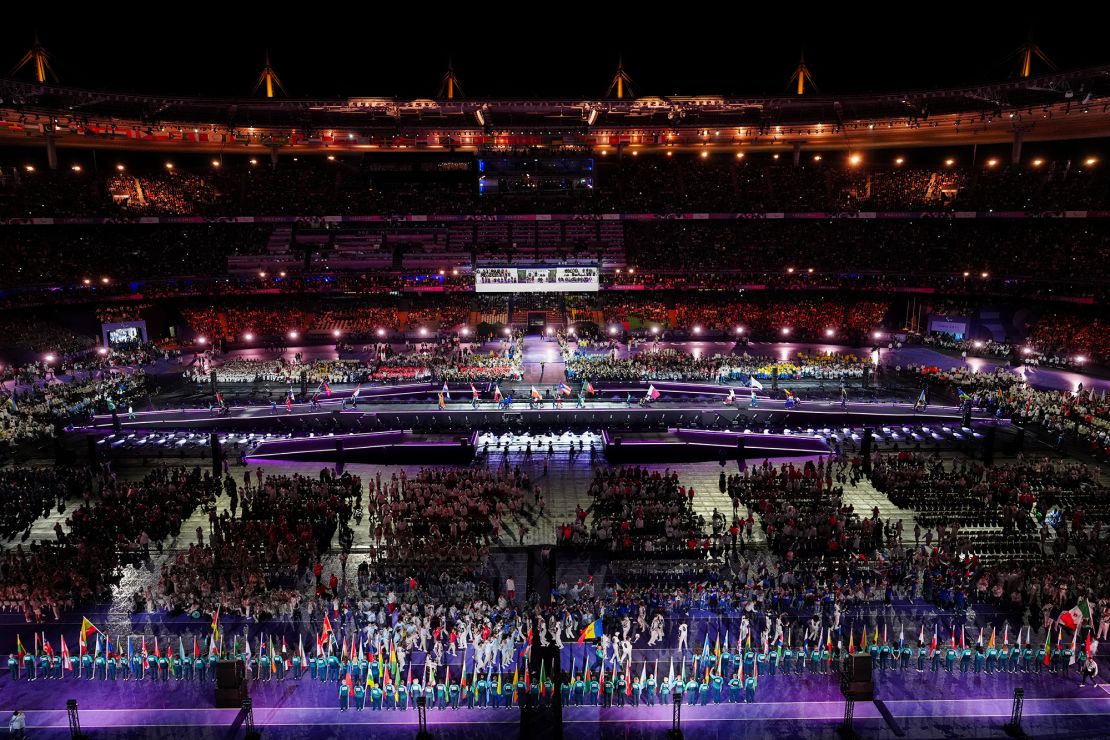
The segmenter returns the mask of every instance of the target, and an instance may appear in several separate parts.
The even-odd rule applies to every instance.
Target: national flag
[[[592,385],[588,380],[585,386],[585,392],[590,395],[596,395],[596,391]]]
[[[321,632],[322,642],[327,640],[329,636],[333,634],[333,629],[329,618],[327,614],[325,614],[323,619]]]
[[[1062,612],[1059,618],[1059,623],[1068,629],[1075,630],[1082,624],[1090,621],[1089,604],[1085,601],[1081,601],[1069,611]]]
[[[99,632],[95,639],[95,643],[93,655],[94,658],[98,657],[102,651],[102,647]]]
[[[216,396],[217,404],[222,406],[223,405],[223,401],[222,394],[218,392],[217,391]]]
[[[568,396],[572,395],[572,389],[565,382],[561,382],[558,387],[558,392]]]
[[[200,649],[196,635],[194,635],[193,640],[193,658],[194,660],[200,657]]]
[[[72,670],[70,653],[63,634],[60,638],[61,655],[63,663],[63,670]],[[130,648],[130,641],[129,646]]]
[[[95,633],[100,633],[100,630],[87,619],[83,617],[81,628],[81,632],[82,642],[86,641],[88,637]]]
[[[764,390],[762,385],[753,375],[749,381],[749,385],[751,389],[756,390]]]
[[[586,626],[586,628],[582,631],[578,640],[578,644],[583,644],[588,639],[596,639],[602,632],[602,619],[598,619]]]
[[[51,644],[47,639],[44,632],[42,636],[43,650],[52,660],[54,656],[54,650]]]
[[[887,626],[884,622],[883,635],[883,644],[885,645],[889,645],[889,642],[887,634]]]
[[[996,644],[996,628],[992,627],[992,633],[988,644],[988,648],[995,648]]]
[[[473,399],[477,400],[479,397],[479,392],[476,388],[472,382],[471,384],[471,388]]]
[[[24,658],[27,653],[21,641],[21,637],[17,634],[17,653],[20,664],[22,664]]]
[[[446,400],[450,400],[450,392],[447,383],[445,381],[441,390]]]
[[[545,685],[546,681],[545,662],[541,660],[541,666],[539,678],[539,693],[542,698],[546,695]]]
[[[1071,646],[1071,654],[1069,658],[1069,665],[1073,665],[1076,661],[1076,657],[1077,637],[1078,631],[1074,631],[1073,634]]]
[[[533,386],[531,386],[530,393],[532,399],[538,401],[542,400],[542,396],[537,389]]]
[[[145,640],[145,635],[142,636],[141,651],[142,667],[145,669],[149,667],[149,657],[147,648]]]
[[[966,646],[965,638],[966,636],[965,629],[964,625],[961,625],[960,648],[965,650]],[[981,631],[980,633],[980,639],[981,637]]]
[[[934,634],[931,642],[930,651],[930,657],[936,652],[938,643],[938,629],[936,623],[934,626]]]
[[[245,640],[245,645],[243,654],[245,662],[249,664],[249,662],[252,656],[251,648],[250,644],[249,639]]]
[[[322,380],[322,387],[326,395],[329,397],[332,395],[332,391],[326,380]]]
[[[220,606],[218,605],[213,616],[210,629],[213,635],[218,635],[219,631],[219,616]]]
[[[961,403],[965,401],[970,399],[970,396],[961,388],[957,388],[957,398]]]
[[[361,383],[355,385],[356,386],[352,394],[351,399],[353,400],[358,398],[361,386]]]
[[[1004,646],[1009,646],[1008,627],[1008,623],[1004,625]]]
[[[867,652],[867,631],[865,626],[861,632],[860,652]]]
[[[599,688],[598,692],[599,698],[604,691],[605,682],[604,675],[605,667],[603,662],[599,676]],[[527,682],[527,671],[525,677]]]
[[[951,641],[950,643],[952,648],[956,648],[956,643],[954,625],[953,626],[951,630]]]
[[[303,647],[303,636],[299,635],[298,650],[298,656],[299,656],[302,669],[307,666],[307,662],[305,653]],[[369,676],[369,670],[368,673]]]
[[[353,680],[351,672],[348,672],[346,678],[345,682],[348,689],[348,697],[352,697],[354,692]]]
[[[872,640],[872,644],[877,645],[879,644],[879,639],[878,628],[876,624]]]
[[[854,634],[851,630],[849,630],[850,640],[849,638],[848,654],[851,655],[855,653]]]
[[[983,647],[983,636],[984,630],[980,629],[976,644],[979,647]]]
[[[730,405],[735,402],[736,397],[735,394],[735,389],[730,387],[728,396],[724,399],[723,403],[726,405]]]
[[[287,410],[291,411],[292,403],[292,393],[291,391],[289,396],[287,396],[285,404],[287,408]]]
[[[900,651],[904,646],[904,624],[900,628],[899,647]]]
[[[923,387],[918,399],[918,404],[924,405],[927,403],[926,396],[926,391]]]
[[[1043,663],[1045,666],[1049,666],[1051,659],[1050,634],[1050,630],[1046,630],[1046,640],[1044,648],[1045,655]]]
[[[497,689],[496,691],[498,697],[502,694],[502,686],[503,688],[502,679],[502,674],[499,669],[498,676]]]
[[[519,664],[516,664],[514,668],[514,673],[512,685],[513,687],[513,703],[516,704],[518,700],[516,686],[519,680]],[[448,674],[447,685],[450,686],[449,671],[449,666],[448,668]]]
[[[919,646],[924,644],[924,624],[922,623],[920,627],[918,641]]]
[[[653,401],[658,399],[662,394],[656,389],[655,389],[653,384],[650,384],[646,396],[649,400]]]

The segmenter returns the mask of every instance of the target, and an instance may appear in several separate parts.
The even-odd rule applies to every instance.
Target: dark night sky
[[[723,93],[754,95],[783,94],[802,47],[821,93],[829,94],[956,85],[1008,78],[1017,64],[1008,58],[1033,29],[1036,41],[1061,69],[1110,63],[1110,48],[1081,8],[1056,4],[1051,18],[1020,17],[1011,5],[956,15],[952,5],[886,4],[873,12],[858,3],[839,13],[809,12],[781,4],[795,18],[672,3],[675,15],[639,10],[650,5],[623,4],[611,12],[589,4],[573,12],[565,4],[517,4],[502,11],[480,3],[463,12],[465,21],[439,11],[436,4],[409,3],[407,14],[350,12],[330,3],[324,13],[314,13],[314,4],[260,6],[252,19],[236,20],[218,4],[172,4],[130,8],[139,16],[162,19],[126,26],[109,22],[109,13],[70,12],[62,5],[47,19],[6,17],[0,28],[0,74],[6,74],[26,50],[36,26],[63,84],[142,92],[193,95],[243,96],[250,93],[268,46],[276,70],[292,97],[375,95],[433,97],[450,55],[468,97],[602,96],[621,53],[638,95]],[[550,15],[550,26],[509,19]]]

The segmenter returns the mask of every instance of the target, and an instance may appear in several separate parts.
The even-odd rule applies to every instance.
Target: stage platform
[[[646,406],[609,401],[589,401],[579,410],[572,401],[554,409],[550,404],[531,409],[523,402],[504,409],[486,401],[474,408],[470,403],[454,401],[441,410],[433,403],[405,403],[365,402],[360,398],[356,406],[344,406],[340,401],[322,402],[315,408],[308,404],[293,404],[291,408],[262,406],[231,406],[225,413],[206,409],[189,409],[136,412],[131,419],[127,414],[96,415],[86,430],[108,432],[117,429],[138,432],[181,430],[199,431],[244,430],[279,433],[344,432],[381,431],[391,429],[416,429],[428,431],[469,430],[476,428],[590,428],[658,430],[675,427],[758,428],[784,426],[797,430],[874,425],[962,424],[960,408],[951,406],[932,406],[917,412],[911,403],[804,403],[789,409],[784,400],[760,399],[756,407],[707,403],[699,404],[660,400]],[[982,412],[972,412],[972,423],[1003,423]]]

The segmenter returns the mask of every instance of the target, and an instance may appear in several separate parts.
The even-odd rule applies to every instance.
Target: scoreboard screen
[[[597,292],[599,288],[599,272],[597,267],[479,267],[475,269],[475,291],[481,293],[564,292]]]

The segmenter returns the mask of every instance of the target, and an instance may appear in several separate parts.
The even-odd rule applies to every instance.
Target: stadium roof
[[[314,99],[169,97],[84,89],[6,79],[0,81],[0,143],[29,143],[53,135],[58,145],[144,149],[202,149],[213,146],[346,150],[397,148],[581,145],[585,146],[772,147],[795,144],[823,149],[1007,142],[1018,132],[1028,141],[1105,136],[1110,127],[1110,65],[974,86],[871,94],[758,97],[694,96],[657,96],[621,99],[404,99],[381,97]]]

